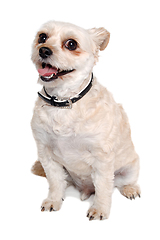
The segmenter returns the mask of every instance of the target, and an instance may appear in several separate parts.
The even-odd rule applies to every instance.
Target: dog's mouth
[[[47,82],[53,81],[54,80],[61,76],[68,74],[75,70],[75,69],[70,70],[66,70],[60,71],[60,69],[57,69],[57,68],[50,65],[51,64],[42,63],[42,68],[38,69],[38,71],[40,75],[41,80]]]

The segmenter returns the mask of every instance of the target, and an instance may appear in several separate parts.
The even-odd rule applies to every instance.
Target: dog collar
[[[51,105],[52,106],[62,108],[70,109],[72,108],[72,104],[78,101],[79,100],[91,89],[93,81],[93,72],[91,78],[91,79],[87,86],[80,92],[78,93],[76,97],[68,98],[59,99],[57,96],[50,96],[47,92],[45,88],[46,87],[43,87],[44,93],[45,91],[46,96],[45,96],[39,92],[38,91],[38,96],[44,101]]]

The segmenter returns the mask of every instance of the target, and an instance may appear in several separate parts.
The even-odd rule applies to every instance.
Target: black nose
[[[52,55],[52,53],[51,49],[50,49],[46,47],[41,47],[39,50],[39,54],[43,59],[48,57],[48,56]]]

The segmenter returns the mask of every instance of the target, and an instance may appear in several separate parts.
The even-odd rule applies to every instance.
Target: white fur
[[[42,100],[38,97],[35,107],[31,125],[38,149],[38,159],[41,163],[43,167],[49,183],[49,192],[48,197],[42,204],[42,210],[59,210],[61,206],[67,184],[67,178],[70,177],[74,184],[82,193],[81,198],[83,200],[89,197],[94,191],[95,194],[93,206],[89,209],[88,214],[89,219],[102,219],[108,218],[110,212],[112,191],[114,186],[118,187],[121,193],[127,197],[133,198],[140,194],[139,188],[136,184],[138,178],[139,168],[139,160],[131,140],[130,129],[127,117],[121,105],[117,104],[109,91],[98,83],[96,78],[94,77],[92,88],[82,99],[73,104],[72,109],[62,109],[49,106]],[[33,44],[33,50],[32,59],[35,64],[37,69],[41,66],[42,60],[39,56],[38,51],[41,46],[51,47],[54,54],[44,61],[62,70],[76,69],[76,70],[53,81],[48,83],[44,82],[39,78],[39,83],[45,86],[50,95],[56,95],[60,97],[70,97],[74,96],[84,88],[90,79],[93,68],[98,59],[98,51],[103,50],[107,46],[109,39],[109,33],[103,28],[87,30],[82,29],[72,24],[57,22],[49,22],[42,27],[38,33]],[[73,37],[78,43],[78,52],[77,54],[67,49],[62,48],[63,41]],[[45,44],[37,44],[38,35],[43,32],[48,33],[49,38]]]

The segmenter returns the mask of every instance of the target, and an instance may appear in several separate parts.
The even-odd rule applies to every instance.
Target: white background
[[[160,239],[159,224],[160,209],[159,205],[160,193],[159,189],[160,179],[159,174],[160,150],[160,129],[159,125],[160,119],[160,89],[159,85],[160,75],[160,6],[158,0],[126,0],[95,1],[85,0],[77,1],[69,0],[65,1],[59,0],[34,0],[30,1],[6,0],[1,4],[0,35],[0,57],[1,63],[0,72],[0,96],[1,100],[0,115],[1,156],[0,175],[0,221],[0,238],[4,240],[13,239],[36,239],[40,240],[49,239],[127,239]],[[141,160],[141,168],[139,181],[142,191],[142,198],[131,201],[125,198],[116,190],[114,190],[110,218],[104,221],[88,221],[86,213],[92,201],[92,197],[87,201],[81,202],[79,198],[79,192],[73,188],[69,188],[66,193],[66,197],[60,212],[40,212],[41,201],[47,196],[48,186],[46,179],[32,175],[29,170],[37,157],[37,151],[30,127],[30,122],[35,101],[37,97],[37,92],[41,87],[37,85],[38,74],[30,59],[32,42],[36,32],[43,23],[52,19],[71,22],[85,28],[104,27],[111,33],[110,43],[105,51],[100,53],[100,59],[93,72],[102,84],[106,86],[113,94],[116,101],[122,103],[128,115],[131,126],[133,141]]]

